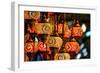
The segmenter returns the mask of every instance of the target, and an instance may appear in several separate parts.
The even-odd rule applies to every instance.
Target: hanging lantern
[[[32,42],[28,42],[27,44],[26,42],[24,49],[26,53],[30,53],[28,52],[33,53],[34,51],[34,44]]]
[[[24,19],[31,19],[30,14],[29,16],[29,11],[24,11]]]
[[[64,38],[70,38],[71,34],[71,30],[69,28],[67,23],[64,23]]]
[[[30,27],[30,32],[33,33],[35,32],[35,25],[33,23],[31,29]]]
[[[73,27],[72,28],[72,37],[77,38],[78,38],[82,37],[83,33],[83,32],[82,28],[81,28],[79,23],[78,23]]]
[[[64,24],[60,23],[56,26],[58,26],[57,29],[58,30],[58,34],[62,34],[63,32],[63,25]]]
[[[78,42],[75,41],[75,38],[74,41],[68,42],[65,44],[65,49],[69,52],[73,52],[78,53],[80,51],[80,47],[78,43]]]
[[[48,39],[48,43],[47,43],[49,47],[52,47],[61,48],[62,44],[63,44],[63,40],[59,37],[51,37]]]
[[[52,32],[52,28],[51,24],[47,23],[35,23],[35,32],[39,34],[51,34]]]
[[[54,57],[55,60],[69,60],[70,58],[70,54],[68,53],[56,53]]]
[[[38,49],[41,51],[46,51],[46,44],[43,44],[43,42],[39,41],[38,45]]]
[[[40,12],[36,11],[32,11],[34,12],[29,12],[30,17],[36,20],[40,17]]]

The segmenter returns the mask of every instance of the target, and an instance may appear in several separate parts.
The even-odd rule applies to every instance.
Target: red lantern
[[[47,45],[43,44],[43,42],[39,41],[38,45],[38,49],[41,51],[46,51],[46,46]]]
[[[76,24],[76,26],[72,27],[72,37],[77,38],[78,38],[82,37],[83,33],[83,31],[81,27],[80,28],[80,24]]]
[[[80,51],[80,47],[78,43],[75,41],[71,41],[73,42],[67,42],[65,45],[65,49],[69,52],[73,52],[78,53]]]

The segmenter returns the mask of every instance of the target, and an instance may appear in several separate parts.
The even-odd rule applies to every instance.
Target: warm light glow
[[[84,33],[86,30],[86,25],[84,24],[82,24],[82,27],[81,27]]]

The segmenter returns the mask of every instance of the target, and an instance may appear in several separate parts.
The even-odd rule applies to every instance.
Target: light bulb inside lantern
[[[83,31],[84,33],[86,30],[86,25],[84,24],[83,23],[81,27]]]

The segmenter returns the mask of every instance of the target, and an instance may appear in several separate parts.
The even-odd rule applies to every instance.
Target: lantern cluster
[[[61,15],[57,13],[51,12],[47,12],[49,13],[45,12],[45,13],[36,11],[30,12],[32,11],[25,11],[24,13],[25,27],[26,25],[25,29],[26,33],[25,31],[24,42],[24,58],[25,56],[24,60],[27,61],[31,61],[48,60],[63,60],[72,59],[72,55],[73,53],[76,54],[80,52],[80,46],[77,40],[75,39],[80,39],[83,35],[83,31],[81,27],[80,26],[79,22],[77,21],[73,24],[69,26],[69,23],[68,25],[67,20],[64,20],[63,16],[64,14]],[[54,22],[55,21],[57,22]]]

